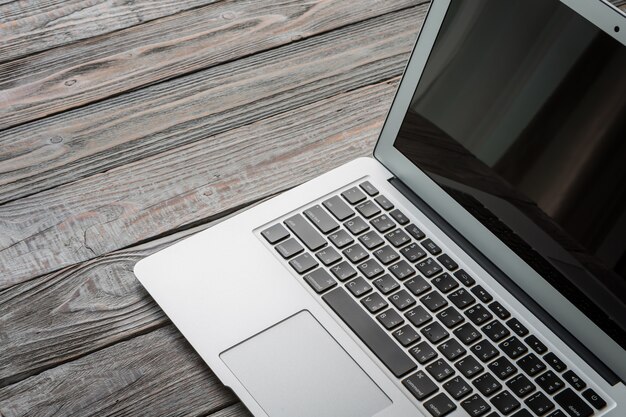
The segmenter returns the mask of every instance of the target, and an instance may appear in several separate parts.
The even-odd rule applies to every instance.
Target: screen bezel
[[[451,0],[433,0],[431,4],[388,113],[374,151],[374,157],[439,214],[528,294],[532,297],[581,342],[602,360],[609,365],[617,375],[626,381],[626,351],[613,340],[574,305],[560,293],[444,191],[426,174],[393,146],[405,115],[408,109],[450,4]],[[594,24],[622,44],[626,46],[626,22],[623,14],[611,5],[599,0],[594,2],[586,0],[559,0],[564,4]],[[616,26],[623,28],[618,32],[613,31]]]

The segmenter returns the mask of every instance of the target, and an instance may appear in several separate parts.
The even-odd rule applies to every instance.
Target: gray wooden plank
[[[126,91],[229,61],[397,10],[416,5],[418,0],[383,2],[376,0],[361,0],[357,2],[330,2],[323,0],[297,0],[286,2],[247,0],[219,2],[102,36],[74,43],[24,58],[0,64],[0,130],[116,95]]]
[[[0,5],[0,61],[5,62],[34,53],[69,44],[76,41],[108,33],[211,3],[216,0],[145,0],[123,1],[89,0],[69,0],[65,1],[49,0],[23,0],[18,2]]]
[[[242,403],[238,403],[227,407],[214,413],[210,413],[210,417],[231,417],[236,416],[247,417],[252,416],[251,414],[245,407]]]
[[[210,414],[215,410],[220,410],[237,402],[236,396],[224,386],[172,324],[160,329],[114,345],[72,362],[69,362],[7,387],[0,389],[0,415],[6,417],[29,416],[117,416],[124,415],[139,416],[194,416]],[[245,411],[238,408],[234,411],[241,411],[244,416]]]
[[[397,75],[401,72],[427,7],[423,6],[389,14],[242,59],[185,76],[0,132],[0,203],[47,189],[187,143],[206,139],[212,135],[297,106]]]
[[[404,31],[407,27],[415,27],[424,11],[423,6],[397,14],[391,14],[311,39],[314,44],[285,53],[281,48],[220,68],[221,74],[199,74],[156,86],[136,92],[133,98],[86,108],[68,118],[68,112],[52,126],[41,126],[40,135],[64,134],[69,140],[46,148],[46,152],[64,154],[65,164],[54,172],[57,177],[77,177],[77,171],[87,173],[97,169],[109,169],[103,173],[42,192],[0,206],[0,270],[12,272],[0,276],[0,288],[82,261],[150,237],[158,230],[167,230],[193,220],[196,213],[183,205],[185,199],[155,202],[142,200],[149,195],[193,194],[198,186],[206,188],[195,199],[212,213],[222,211],[225,203],[237,205],[256,193],[263,184],[254,184],[254,190],[242,185],[257,179],[245,176],[247,169],[254,170],[254,164],[270,163],[286,149],[292,149],[294,160],[304,164],[305,173],[316,170],[315,157],[309,164],[299,159],[297,153],[304,141],[322,133],[306,128],[301,137],[282,137],[274,131],[265,141],[230,136],[231,143],[221,143],[214,134],[350,90],[396,76],[402,71],[416,33]],[[189,172],[188,151],[182,144],[200,140],[213,144],[212,152],[196,162],[195,171],[204,173],[205,177],[180,178],[179,171],[165,174],[162,161],[141,174],[131,171],[132,161],[178,146],[178,150],[169,156]],[[251,168],[239,166],[237,150],[243,140],[256,152]],[[179,178],[170,184],[169,189],[154,189],[153,183],[161,174]],[[92,157],[69,163],[84,151],[91,153]],[[156,218],[140,209],[161,211]],[[257,178],[270,181],[265,186],[273,184],[263,171]],[[225,191],[241,187],[240,196]],[[9,149],[18,145],[9,141],[4,141]],[[338,164],[333,161],[322,164],[325,168]],[[121,175],[112,169],[121,164]],[[120,199],[126,192],[131,200]],[[118,111],[124,103],[124,116]],[[347,159],[342,154],[336,161]],[[70,130],[78,130],[73,137]]]
[[[208,222],[226,208],[256,199],[292,186],[350,159],[368,153],[371,149],[395,88],[395,82],[363,88],[219,135],[213,143],[201,142],[180,151],[174,151],[110,172],[113,182],[107,178],[84,185],[95,194],[107,189],[116,190],[110,204],[133,209],[125,221],[111,217],[106,229],[117,234],[128,226],[151,232],[132,238],[129,242],[170,230],[179,222],[204,220]],[[14,286],[0,293],[0,342],[3,352],[0,356],[0,386],[4,386],[44,370],[163,325],[166,318],[136,279],[132,271],[134,264],[141,258],[208,226],[204,224],[195,228],[102,256]],[[215,150],[226,147],[231,149],[219,166],[212,166]],[[126,183],[130,171],[142,181]],[[150,193],[138,197],[134,191],[150,188]],[[188,184],[188,190],[175,187],[176,183]],[[91,207],[85,210],[81,216],[88,217]],[[93,184],[99,184],[101,190],[93,190]],[[109,236],[102,236],[102,243],[109,241]],[[289,138],[301,138],[289,144]],[[232,170],[224,169],[234,163]]]

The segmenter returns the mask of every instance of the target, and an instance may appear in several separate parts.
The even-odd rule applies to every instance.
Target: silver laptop
[[[359,158],[142,260],[134,267],[137,277],[214,372],[235,393],[255,416],[323,417],[412,416],[626,416],[626,92],[626,19],[618,10],[600,0],[434,0],[430,8],[381,133],[372,158]]]

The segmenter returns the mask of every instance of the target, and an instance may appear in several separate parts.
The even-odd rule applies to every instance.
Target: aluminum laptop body
[[[221,381],[230,387],[255,416],[544,416],[626,416],[626,314],[623,269],[623,241],[614,237],[626,221],[618,215],[626,198],[610,186],[621,164],[611,162],[623,153],[626,112],[626,18],[605,2],[586,0],[476,0],[433,0],[372,156],[356,159],[140,261],[134,269],[139,280]],[[560,232],[579,219],[565,209],[583,186],[566,175],[557,185],[572,192],[554,199],[550,179],[566,172],[605,174],[601,169],[548,171],[582,159],[591,167],[616,167],[604,181],[589,188],[604,213],[589,231],[605,230],[590,251],[591,267],[571,253],[573,249],[536,226],[532,213],[544,215]],[[520,206],[521,218],[508,222],[507,214],[476,214],[470,208],[491,210],[485,200]],[[560,158],[564,155],[605,155],[601,163],[591,158]],[[496,44],[494,34],[501,34],[508,47]],[[538,135],[565,139],[538,141]],[[528,180],[542,173],[546,181]],[[573,207],[586,208],[582,198]]]

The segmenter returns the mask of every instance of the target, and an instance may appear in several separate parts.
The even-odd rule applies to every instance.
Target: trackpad
[[[303,311],[279,323],[222,353],[220,357],[267,414],[272,417],[294,417],[344,416],[365,417],[372,416],[390,405],[391,401],[309,312]]]

